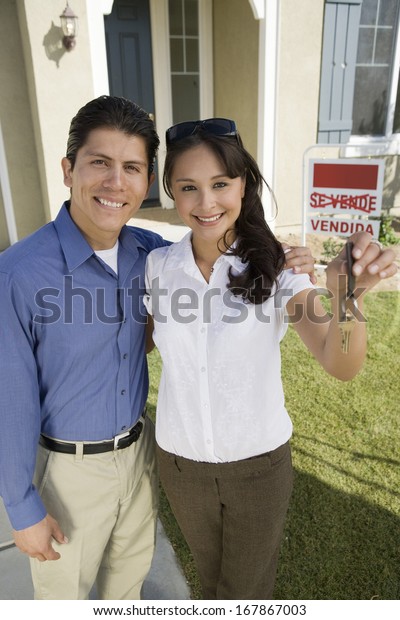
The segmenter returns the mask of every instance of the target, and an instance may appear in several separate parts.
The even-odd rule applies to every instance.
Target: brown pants
[[[263,600],[272,598],[281,539],[292,488],[293,476],[289,442],[273,451],[253,458],[235,462],[216,464],[192,461],[166,452],[158,447],[158,458],[160,477],[172,509],[194,557],[203,591],[203,598],[210,600],[237,599]]]

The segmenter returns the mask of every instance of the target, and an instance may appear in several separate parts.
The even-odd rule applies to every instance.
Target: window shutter
[[[352,126],[352,115],[358,36],[362,0],[326,0],[325,9],[320,94],[318,138],[318,143],[346,143],[350,138]]]

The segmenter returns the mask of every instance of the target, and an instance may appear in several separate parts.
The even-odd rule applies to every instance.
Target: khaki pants
[[[173,455],[158,448],[158,457],[160,478],[176,518],[195,560],[205,599],[236,599],[263,600],[272,598],[280,546],[286,514],[292,489],[292,468],[289,442],[273,451],[257,457],[235,462],[217,464],[197,462]]]
[[[53,541],[53,546],[61,555],[60,560],[41,562],[31,559],[31,569],[36,599],[67,600],[87,599],[92,586],[96,582],[98,598],[104,600],[118,600],[139,599],[143,582],[149,571],[154,551],[157,507],[157,479],[155,461],[154,427],[150,420],[146,419],[144,429],[138,441],[127,448],[117,451],[93,455],[78,456],[53,452],[39,446],[35,482],[49,514],[54,517],[69,540],[67,544],[60,545]]]

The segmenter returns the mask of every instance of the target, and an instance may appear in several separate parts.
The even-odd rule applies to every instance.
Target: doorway
[[[109,90],[111,95],[124,97],[133,101],[154,116],[155,107],[154,102],[153,70],[150,21],[149,0],[114,0],[112,13],[104,18],[105,26],[107,57],[109,80]],[[151,187],[148,199],[143,203],[143,207],[152,207],[160,205],[158,181],[158,167],[156,162],[155,170],[156,178]]]

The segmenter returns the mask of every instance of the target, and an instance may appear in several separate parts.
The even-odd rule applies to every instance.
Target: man
[[[153,164],[159,142],[152,120],[135,104],[122,98],[102,96],[81,108],[71,123],[66,156],[62,161],[65,185],[70,189],[70,197],[55,220],[0,255],[0,413],[0,492],[14,531],[17,548],[29,555],[36,599],[86,599],[95,581],[99,598],[110,600],[139,599],[142,585],[149,570],[154,548],[157,501],[153,428],[145,413],[148,379],[145,351],[146,315],[142,300],[145,260],[149,251],[167,242],[151,232],[125,225],[141,206],[154,179]],[[299,248],[287,255],[287,267],[297,266],[303,272],[312,271],[312,258],[307,248]]]
[[[65,185],[71,190],[70,201],[64,204],[56,220],[9,249],[0,257],[0,345],[2,365],[0,380],[0,412],[2,423],[0,442],[0,489],[14,532],[16,545],[30,557],[36,599],[86,599],[96,578],[99,599],[138,599],[151,563],[154,547],[157,501],[152,422],[145,418],[148,378],[145,354],[145,315],[141,294],[146,256],[150,250],[164,243],[161,237],[151,232],[124,226],[142,204],[154,179],[153,164],[159,142],[152,120],[136,104],[117,97],[101,97],[83,106],[71,123],[66,157],[62,161]]]

